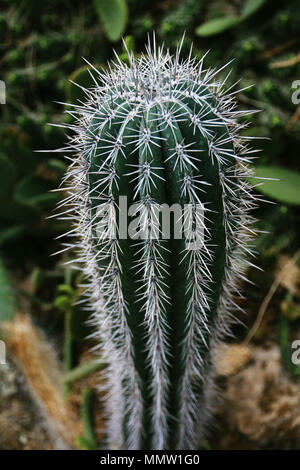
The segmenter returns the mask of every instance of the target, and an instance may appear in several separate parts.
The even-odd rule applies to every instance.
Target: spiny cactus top
[[[99,347],[109,364],[106,370],[107,408],[107,430],[109,446],[128,449],[149,448],[157,449],[196,448],[201,441],[215,398],[213,380],[216,345],[228,329],[233,310],[237,308],[233,296],[238,294],[237,287],[246,266],[245,255],[249,250],[247,244],[251,231],[248,226],[252,221],[249,211],[254,205],[248,182],[250,153],[245,138],[238,135],[241,127],[236,120],[247,112],[236,110],[235,91],[224,89],[225,82],[217,79],[217,71],[204,68],[203,58],[199,61],[191,58],[180,60],[180,46],[174,56],[155,45],[147,47],[146,54],[136,58],[129,54],[129,66],[119,60],[102,73],[95,69],[95,87],[86,91],[86,102],[74,106],[75,125],[68,126],[73,131],[67,151],[72,153],[71,164],[65,179],[68,196],[65,202],[68,206],[67,214],[75,228],[69,234],[80,238],[66,247],[77,245],[87,278],[87,289]],[[161,207],[175,215],[167,233],[161,229]],[[128,235],[127,223],[138,214],[138,229],[133,237]],[[121,227],[123,196],[130,211]],[[176,237],[176,224],[180,222],[189,228]]]

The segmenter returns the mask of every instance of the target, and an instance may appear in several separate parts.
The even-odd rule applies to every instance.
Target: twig
[[[270,68],[274,69],[275,68],[283,68],[292,66],[300,62],[300,53],[290,59],[282,61],[274,62],[270,64]]]
[[[290,118],[286,125],[286,129],[290,129],[298,120],[300,117],[300,105],[299,105],[296,110]]]
[[[272,284],[268,292],[261,305],[256,319],[253,325],[243,342],[244,345],[248,345],[254,336],[256,332],[260,326],[267,308],[271,300],[277,289],[282,282],[282,278],[280,274],[278,274]],[[297,251],[293,258],[292,257],[291,261],[296,262],[299,256],[299,251]]]
[[[75,368],[67,373],[64,378],[64,382],[67,384],[70,384],[77,380],[78,380],[92,373],[102,369],[107,365],[103,362],[99,362],[99,360],[93,360],[95,361],[90,361],[83,364],[82,365]]]
[[[249,331],[244,341],[243,342],[244,345],[248,345],[254,336],[256,332],[260,326],[264,316],[266,310],[271,300],[277,289],[280,284],[280,279],[276,278],[272,284],[265,298],[262,303],[258,312],[258,314],[254,323],[252,327]]]
[[[292,46],[299,41],[300,37],[296,37],[292,39],[283,44],[276,46],[261,53],[259,57],[261,59],[266,59],[274,56],[284,51]]]

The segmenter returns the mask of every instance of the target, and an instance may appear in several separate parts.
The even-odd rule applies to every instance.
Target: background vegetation
[[[81,299],[81,274],[62,265],[72,254],[49,255],[61,249],[61,240],[55,240],[69,230],[67,225],[50,217],[62,194],[50,191],[58,186],[67,166],[62,154],[49,152],[64,145],[65,137],[63,129],[48,124],[71,123],[73,119],[65,102],[75,103],[83,97],[83,91],[68,80],[72,80],[84,86],[92,85],[85,58],[97,67],[104,66],[114,57],[113,48],[126,62],[126,55],[121,39],[122,35],[128,48],[138,54],[144,47],[148,35],[155,31],[160,42],[173,49],[184,32],[183,56],[187,56],[192,42],[194,46],[194,54],[200,58],[209,49],[206,66],[219,67],[233,58],[229,86],[241,78],[238,97],[242,108],[263,110],[251,116],[251,125],[245,134],[269,138],[253,141],[253,147],[261,149],[257,163],[257,174],[283,180],[266,182],[257,189],[263,196],[256,214],[261,232],[257,240],[258,265],[263,268],[264,273],[249,271],[249,277],[257,286],[245,285],[248,300],[241,305],[247,313],[242,319],[251,332],[240,326],[236,328],[236,341],[268,348],[272,344],[280,348],[284,374],[288,374],[292,382],[298,380],[300,368],[291,362],[292,340],[299,338],[300,325],[298,253],[300,196],[299,191],[300,94],[296,80],[300,80],[300,2],[289,0],[282,2],[271,0],[108,0],[85,0],[43,2],[36,0],[2,0],[0,19],[0,78],[6,84],[6,104],[0,104],[0,323],[14,322],[17,310],[30,316],[55,346],[65,364],[65,396],[71,400],[74,382],[103,367],[87,352],[93,341],[84,340],[90,331],[85,322],[87,314],[77,301]],[[92,423],[93,399],[91,390],[94,386],[89,384],[76,403],[81,408],[84,425],[76,441],[78,448],[93,448],[97,445]],[[44,153],[35,153],[40,149],[46,149]],[[264,199],[274,202],[269,205]]]

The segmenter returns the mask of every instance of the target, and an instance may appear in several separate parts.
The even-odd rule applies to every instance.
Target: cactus
[[[137,59],[129,52],[128,65],[118,60],[102,72],[94,68],[96,86],[86,91],[86,102],[74,105],[71,112],[76,124],[64,125],[73,132],[65,151],[71,152],[71,163],[61,190],[67,190],[66,210],[60,211],[60,217],[71,220],[70,240],[63,249],[78,248],[79,257],[74,264],[83,266],[87,278],[86,291],[96,338],[102,356],[109,362],[105,372],[107,431],[108,446],[114,448],[141,449],[196,449],[202,441],[215,405],[216,395],[214,382],[216,357],[219,343],[229,332],[234,310],[241,310],[234,298],[239,294],[238,286],[248,264],[247,255],[252,252],[248,244],[253,234],[251,210],[256,204],[248,181],[251,171],[248,165],[252,156],[245,137],[240,136],[241,125],[237,119],[250,112],[236,110],[235,92],[225,88],[225,81],[216,79],[218,71],[204,68],[204,57],[198,62],[190,56],[185,60],[180,58],[181,43],[174,56],[154,43]],[[175,229],[171,228],[170,236],[163,237],[158,210],[164,205],[171,208],[175,204],[189,209],[182,212],[180,221],[184,224],[188,221],[189,232],[180,238],[175,236]],[[118,221],[121,214],[120,196],[126,196],[128,205],[136,204],[130,215],[139,215],[140,238],[125,236]],[[199,228],[202,236],[199,244],[191,245],[190,240],[196,240]]]

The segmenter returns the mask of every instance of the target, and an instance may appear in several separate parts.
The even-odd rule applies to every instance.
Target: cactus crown
[[[136,58],[129,53],[129,66],[118,60],[102,73],[95,69],[95,87],[85,91],[87,98],[85,103],[73,106],[72,114],[76,119],[75,125],[66,126],[73,132],[66,150],[74,154],[65,180],[68,196],[64,203],[68,206],[63,218],[69,217],[74,227],[69,236],[78,236],[78,242],[66,244],[66,248],[79,247],[79,260],[87,277],[87,291],[96,336],[100,341],[101,354],[107,356],[107,432],[110,445],[132,449],[145,448],[163,449],[174,448],[195,448],[202,438],[215,397],[213,377],[216,347],[223,335],[228,333],[233,310],[238,308],[234,300],[247,263],[245,255],[250,252],[248,242],[252,232],[249,227],[253,220],[248,211],[256,205],[248,183],[250,154],[246,138],[238,136],[242,126],[236,120],[249,112],[236,110],[235,91],[225,89],[225,82],[216,78],[218,71],[204,68],[203,57],[199,62],[192,58],[180,60],[180,45],[174,57],[160,47],[156,48],[155,43],[147,47],[146,54]],[[177,240],[173,228],[164,240],[156,209],[165,205],[169,207],[176,204],[189,206],[189,222],[193,236],[199,227],[202,235],[200,245],[190,247],[186,235]],[[127,196],[128,206],[137,203],[131,215],[140,214],[139,222],[146,235],[137,240],[122,235],[117,221],[121,211],[119,196]],[[182,214],[181,221],[186,222],[187,216]]]

